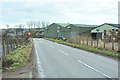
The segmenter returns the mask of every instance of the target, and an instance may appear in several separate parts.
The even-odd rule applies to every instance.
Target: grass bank
[[[4,67],[5,70],[9,70],[14,69],[21,66],[25,66],[30,60],[30,57],[32,49],[32,39],[29,39],[29,42],[27,44],[19,45],[19,47],[14,51],[7,55],[5,55],[4,60],[5,60],[4,63],[5,64]]]
[[[2,73],[2,69],[0,69],[0,73]]]
[[[69,43],[65,41],[57,40],[49,38],[43,38],[47,40],[48,40],[62,44],[74,47],[75,48],[77,48],[89,51],[91,52],[103,54],[109,56],[115,57],[119,57],[120,59],[120,53],[116,52],[117,51],[104,50],[103,50],[89,46],[85,46],[71,43]]]

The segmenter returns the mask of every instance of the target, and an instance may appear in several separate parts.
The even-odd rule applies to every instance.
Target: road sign
[[[28,35],[31,35],[30,31],[29,33],[28,31]]]

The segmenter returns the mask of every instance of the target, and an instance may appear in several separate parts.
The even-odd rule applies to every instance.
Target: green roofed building
[[[54,38],[61,37],[65,36],[65,33],[64,33],[67,25],[69,25],[69,23],[53,23],[48,26],[46,28],[44,32],[44,37],[50,38]]]
[[[105,31],[110,32],[114,29],[114,30],[118,30],[116,29],[120,28],[118,24],[105,23],[101,25],[91,31],[92,34],[92,38],[97,39],[97,35],[99,39],[104,39],[105,33]]]
[[[94,28],[99,27],[97,25],[93,25],[79,24],[71,24],[65,27],[68,29],[66,29],[66,33],[65,37],[68,39],[76,37],[81,35],[86,36],[91,36],[91,30],[96,29]]]

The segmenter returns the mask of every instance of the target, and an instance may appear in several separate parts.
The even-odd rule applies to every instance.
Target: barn
[[[65,36],[65,32],[67,30],[65,30],[67,25],[69,25],[69,23],[53,23],[49,25],[49,27],[48,25],[44,31],[44,37],[50,38],[54,38],[61,37]]]
[[[99,27],[97,25],[93,25],[79,24],[71,24],[65,27],[67,28],[66,31],[65,37],[68,39],[69,39],[82,35],[87,36],[91,36],[91,30],[92,30],[97,27]]]
[[[107,35],[112,35],[110,34],[114,31],[115,32],[118,32],[115,30],[118,30],[118,24],[105,23],[101,25],[91,31],[92,37],[94,39],[98,39],[96,38],[100,39],[104,39],[104,36],[107,34],[105,33],[110,33]],[[115,34],[116,34],[117,33],[115,33]]]

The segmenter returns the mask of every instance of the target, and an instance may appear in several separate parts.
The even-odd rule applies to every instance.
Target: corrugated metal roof
[[[112,28],[118,29],[118,24],[114,24],[107,23],[103,24],[92,30],[91,33],[95,33],[99,32],[103,33],[105,29],[106,30],[112,30]],[[100,31],[97,31],[98,30]]]
[[[116,24],[110,23],[104,23],[106,24],[119,28],[120,28],[120,24]]]
[[[59,26],[65,27],[69,25],[69,23],[54,23],[59,25],[61,25]]]
[[[71,24],[78,27],[98,27],[98,25],[92,25],[80,24]]]

